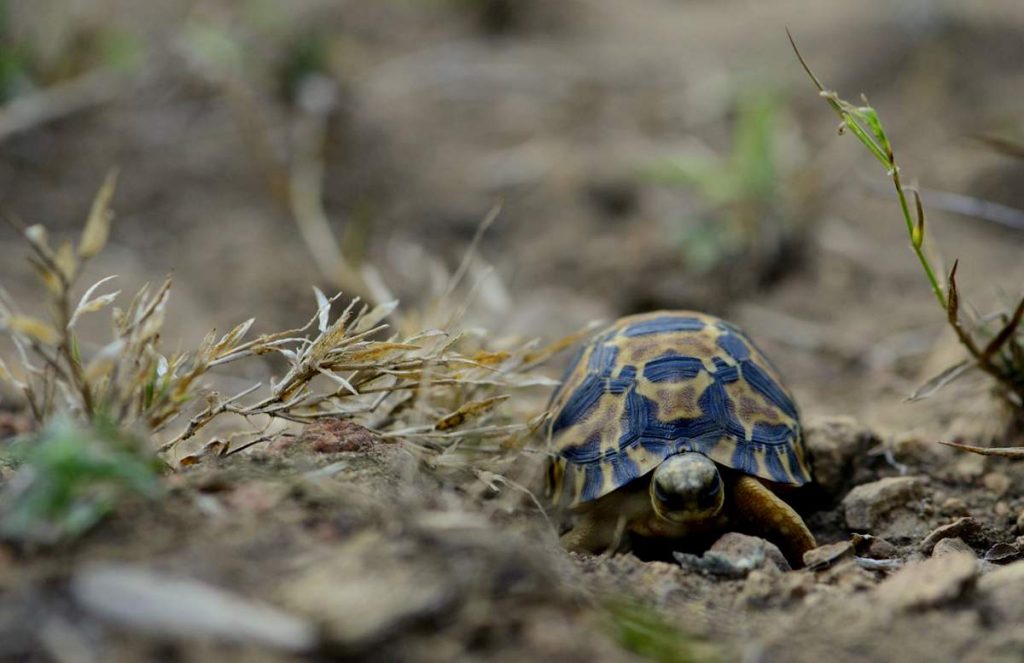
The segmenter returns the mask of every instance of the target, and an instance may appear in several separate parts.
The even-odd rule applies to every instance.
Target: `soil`
[[[281,83],[298,46],[314,37],[326,44],[323,74],[337,82],[324,145],[326,209],[342,242],[355,261],[374,265],[407,304],[422,300],[434,263],[455,264],[497,198],[504,206],[479,251],[496,272],[470,316],[501,335],[558,338],[596,319],[656,308],[694,307],[727,317],[747,329],[777,365],[800,404],[820,486],[793,497],[820,544],[803,569],[782,569],[759,541],[720,540],[715,552],[683,561],[643,561],[630,553],[587,557],[562,551],[555,526],[520,487],[539,495],[538,452],[526,450],[504,469],[516,483],[487,482],[487,473],[428,461],[400,441],[384,441],[350,424],[310,430],[291,441],[199,463],[168,477],[163,499],[129,503],[79,541],[53,549],[0,546],[0,658],[14,660],[644,660],[1020,660],[1024,576],[1024,464],[957,452],[938,441],[1005,446],[1021,442],[985,377],[972,374],[925,400],[907,402],[915,387],[962,357],[907,245],[906,230],[877,166],[852,138],[835,137],[835,119],[805,79],[784,35],[788,25],[818,75],[849,98],[866,91],[888,127],[905,174],[927,189],[953,191],[1019,207],[1024,163],[985,147],[976,136],[1020,131],[1024,11],[1014,0],[967,3],[635,2],[309,2],[293,13],[248,14],[226,2],[170,2],[144,12],[132,3],[96,0],[78,7],[74,25],[109,24],[144,38],[158,54],[144,75],[99,105],[1,139],[0,209],[63,233],[77,229],[108,165],[121,167],[112,247],[88,268],[96,278],[116,272],[125,291],[175,270],[175,290],[164,334],[186,346],[255,314],[260,332],[295,325],[313,306],[310,283],[329,289],[272,188],[273,162],[262,159],[246,119],[255,107],[274,151],[289,152],[306,116]],[[780,194],[757,214],[784,218],[704,270],[681,258],[688,221],[722,212],[692,187],[653,181],[643,169],[678,155],[731,154],[737,89],[772,84],[785,100],[778,123]],[[930,208],[927,233],[948,264],[958,257],[962,296],[984,312],[1024,283],[1024,232]],[[243,91],[207,76],[182,53],[180,36],[196,21],[225,26],[249,40]],[[32,273],[15,232],[0,227],[0,282],[18,301],[33,302]],[[0,437],[24,432],[27,420],[0,399]],[[536,393],[522,409],[542,407],[546,393]]]

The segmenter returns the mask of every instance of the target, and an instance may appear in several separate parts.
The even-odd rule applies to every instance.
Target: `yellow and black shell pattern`
[[[723,466],[776,483],[799,486],[812,480],[804,449],[797,408],[789,391],[782,384],[776,370],[743,332],[728,322],[709,315],[686,311],[661,311],[622,318],[597,333],[575,355],[551,401],[548,481],[555,502],[571,507],[599,498],[655,469],[667,456],[686,451],[700,452]]]

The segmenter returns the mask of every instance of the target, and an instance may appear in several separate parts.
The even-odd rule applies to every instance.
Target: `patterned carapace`
[[[572,506],[596,499],[655,469],[664,458],[683,451],[696,451],[729,468],[781,484],[803,485],[811,479],[803,448],[797,408],[774,368],[743,332],[727,322],[706,314],[682,311],[663,311],[622,318],[598,333],[576,354],[551,402],[549,488],[557,501]]]

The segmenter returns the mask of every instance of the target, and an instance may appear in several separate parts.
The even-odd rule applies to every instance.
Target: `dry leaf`
[[[112,170],[107,176],[102,186],[95,197],[84,229],[79,243],[78,254],[82,259],[88,259],[99,253],[104,247],[108,239],[110,228],[113,218],[113,214],[109,207],[116,186],[117,172]]]
[[[30,316],[16,315],[8,318],[5,325],[11,330],[17,333],[27,336],[36,341],[44,345],[53,345],[59,340],[59,334],[57,330],[46,322]]]
[[[64,278],[65,282],[70,283],[75,279],[78,267],[78,263],[75,256],[74,249],[70,241],[64,241],[55,256],[54,261]]]
[[[476,401],[471,401],[463,405],[454,412],[440,419],[434,427],[438,431],[448,430],[459,426],[472,419],[477,418],[490,411],[496,406],[510,397],[507,395],[501,395],[490,398]]]
[[[318,320],[318,328],[320,332],[324,332],[328,329],[330,313],[331,303],[325,295],[317,286],[313,286],[318,308],[317,312]]]

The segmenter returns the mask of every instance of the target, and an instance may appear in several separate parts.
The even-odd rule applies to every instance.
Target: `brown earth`
[[[766,555],[724,540],[718,552],[744,571],[728,578],[709,563],[644,562],[631,555],[580,557],[560,550],[555,531],[524,493],[465,467],[432,466],[399,442],[308,436],[172,475],[164,500],[129,504],[81,541],[55,551],[0,547],[0,657],[15,660],[276,660],[294,657],[400,660],[635,660],[1019,660],[1024,579],[1024,465],[967,455],[936,443],[1012,444],[1007,415],[982,377],[972,376],[921,402],[905,401],[915,387],[960,357],[911,253],[894,200],[873,192],[884,176],[853,139],[834,137],[834,119],[803,76],[784,36],[788,25],[820,77],[850,98],[864,90],[887,124],[905,174],[929,189],[954,191],[1020,207],[1021,164],[978,143],[977,134],[1020,132],[1024,13],[1016,2],[865,4],[574,0],[567,2],[306,3],[293,13],[259,2],[244,10],[217,2],[169,2],[143,13],[134,3],[94,0],[66,19],[84,33],[100,24],[143,36],[156,54],[142,75],[99,105],[6,137],[0,142],[0,210],[62,231],[76,229],[107,167],[121,167],[114,244],[89,272],[120,274],[125,291],[174,269],[177,282],[166,334],[187,344],[255,314],[263,330],[282,328],[309,314],[309,284],[338,285],[320,274],[271,185],[276,161],[261,156],[259,125],[266,124],[271,147],[293,158],[307,117],[281,90],[281,73],[311,35],[327,44],[323,72],[337,84],[324,142],[326,208],[349,255],[376,267],[406,303],[419,301],[434,260],[457,261],[493,201],[503,199],[502,216],[482,242],[481,255],[497,269],[471,319],[500,333],[558,338],[594,319],[659,307],[696,307],[729,317],[749,330],[792,386],[806,420],[822,489],[798,500],[820,544],[843,544],[817,553],[811,569],[780,571]],[[737,90],[769,85],[785,98],[778,123],[780,195],[756,214],[784,218],[782,225],[756,224],[753,239],[704,272],[681,258],[692,220],[721,213],[692,187],[654,182],[643,171],[666,157],[730,154]],[[963,296],[984,311],[1024,283],[1024,233],[934,209],[927,229],[938,253],[959,260]],[[193,63],[180,35],[196,23],[217,25],[246,39],[246,71],[226,82]],[[31,273],[15,233],[0,227],[0,283],[20,301],[32,301]],[[535,490],[537,453],[524,453],[508,476]],[[39,2],[38,21],[56,41],[60,2]],[[22,421],[0,412],[0,436],[21,431]],[[523,409],[541,407],[540,392]]]

